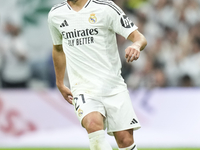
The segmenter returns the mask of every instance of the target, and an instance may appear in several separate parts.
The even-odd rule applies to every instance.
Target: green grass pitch
[[[89,148],[0,148],[0,150],[89,150]],[[200,148],[148,148],[150,149],[146,148],[138,148],[138,150],[200,150]],[[112,149],[115,150],[119,150],[117,149]]]

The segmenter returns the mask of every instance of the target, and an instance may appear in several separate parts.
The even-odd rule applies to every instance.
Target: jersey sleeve
[[[117,6],[114,2],[110,1],[109,3],[110,3],[107,8],[107,11],[106,11],[108,15],[106,16],[108,16],[107,21],[108,21],[108,25],[109,29],[114,31],[116,33],[121,35],[127,39],[130,34],[134,31],[138,29],[138,28],[127,16],[122,10],[122,9]]]
[[[49,14],[48,17],[48,24],[51,36],[52,40],[54,45],[61,45],[62,43],[62,36],[58,29],[57,29],[53,23],[51,14]]]

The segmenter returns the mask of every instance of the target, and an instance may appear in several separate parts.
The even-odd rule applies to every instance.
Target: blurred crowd
[[[131,43],[119,35],[117,35],[119,51],[122,62],[122,75],[125,79],[125,81],[130,89],[147,88],[149,89],[159,87],[196,87],[200,86],[200,16],[200,0],[136,0],[114,0],[125,12],[134,23],[139,27],[139,31],[144,34],[148,41],[148,45],[146,49],[142,51],[139,60],[132,63],[126,63],[124,51]],[[55,77],[53,68],[53,64],[51,56],[51,50],[52,44],[50,40],[48,43],[40,43],[41,45],[46,44],[49,49],[45,51],[44,55],[49,57],[42,58],[42,62],[40,55],[35,55],[33,60],[31,57],[30,52],[30,41],[27,45],[27,39],[23,36],[23,25],[8,19],[1,26],[2,33],[0,36],[0,88],[11,88],[15,87],[26,88],[38,87],[41,86],[46,88],[55,87]],[[46,33],[42,34],[41,31],[39,36],[33,38],[39,43],[42,39],[46,38],[50,39],[50,35]],[[34,37],[29,32],[28,36]],[[32,45],[34,45],[33,40],[30,40]],[[37,54],[40,50],[37,49]],[[47,19],[47,14],[45,16]],[[31,30],[29,25],[29,30]]]
[[[200,0],[153,0],[149,1],[141,0],[127,0],[122,5],[120,1],[116,0],[123,9],[139,28],[139,31],[144,34],[148,41],[148,45],[146,49],[142,51],[139,60],[130,64],[125,63],[124,55],[123,51],[130,43],[126,41],[120,36],[118,36],[118,40],[123,66],[122,73],[129,87],[133,89],[138,88],[147,88],[149,89],[159,87],[195,87],[200,86],[200,16]]]

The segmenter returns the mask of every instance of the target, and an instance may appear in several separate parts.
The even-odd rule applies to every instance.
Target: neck
[[[68,3],[72,8],[73,9],[76,11],[77,11],[81,10],[88,0],[67,0]]]
[[[87,1],[88,0],[67,0],[67,2],[71,5],[81,6],[79,7],[84,6]]]
[[[75,4],[80,0],[68,0],[68,3],[71,3]]]

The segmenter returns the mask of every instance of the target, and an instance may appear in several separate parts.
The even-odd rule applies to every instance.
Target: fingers
[[[68,102],[71,104],[73,104],[73,96],[71,92],[70,93],[69,95],[68,93]]]
[[[58,86],[58,88],[64,98],[68,103],[73,104],[73,95],[70,89],[64,85],[60,85],[62,86]]]
[[[73,98],[73,96],[70,90],[69,88],[68,90],[68,88],[64,86],[64,87],[59,89],[64,98],[68,103],[72,104]]]
[[[133,62],[133,60],[137,60],[138,59],[140,55],[140,51],[137,47],[131,46],[129,46],[125,51],[126,55],[125,53],[125,57],[127,60],[127,62]]]
[[[68,94],[63,94],[64,99],[68,102],[68,103],[73,104],[73,96],[72,96]]]
[[[136,52],[132,55],[132,56],[130,60],[132,62],[134,61],[132,60],[137,60],[139,57],[140,53]]]
[[[67,99],[67,101],[71,104],[73,104],[73,98],[70,94]]]
[[[128,58],[132,56],[129,56],[131,49],[128,47],[125,51],[125,57],[127,60],[131,58]]]

